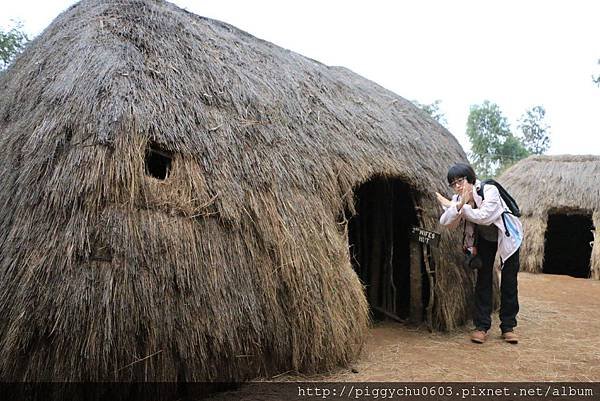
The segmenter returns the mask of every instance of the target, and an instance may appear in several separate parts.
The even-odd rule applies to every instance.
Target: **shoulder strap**
[[[484,200],[484,187],[486,184],[490,184],[494,185],[498,188],[501,198],[506,201],[504,198],[506,192],[502,186],[493,179],[486,179],[480,183],[480,189],[476,193]],[[510,236],[506,223],[506,219],[505,214],[508,213],[513,214],[512,211],[507,211],[503,211],[501,216],[505,229],[505,234],[507,237]]]
[[[478,245],[478,234],[477,225],[473,225],[473,234],[474,238],[473,242],[473,246],[477,247]],[[463,227],[462,246],[466,248],[466,229],[467,221],[463,219]]]
[[[491,179],[487,179],[480,182],[480,187],[477,193],[482,199],[483,201],[484,197],[484,189],[485,185],[490,184],[495,185],[495,180]]]

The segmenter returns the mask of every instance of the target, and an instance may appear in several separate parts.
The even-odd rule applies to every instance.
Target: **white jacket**
[[[508,207],[501,197],[497,187],[492,184],[486,184],[484,187],[484,195],[483,199],[477,193],[482,183],[478,179],[473,187],[473,198],[478,208],[473,208],[469,204],[465,204],[458,212],[456,206],[460,200],[460,196],[455,194],[452,198],[452,206],[444,208],[444,212],[440,218],[440,224],[454,228],[458,227],[463,220],[467,220],[465,236],[468,246],[473,244],[474,224],[481,225],[495,225],[498,229],[498,252],[503,263],[518,250],[523,240],[523,232],[521,223],[519,219],[510,213],[506,213],[503,221],[502,215],[504,211],[509,211]],[[509,233],[508,237],[505,232]]]

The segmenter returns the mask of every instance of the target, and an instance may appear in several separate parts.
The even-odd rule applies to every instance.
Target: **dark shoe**
[[[476,343],[481,344],[485,342],[487,338],[487,332],[482,330],[477,330],[473,331],[470,338],[472,342]]]
[[[518,342],[518,336],[512,331],[508,331],[510,332],[505,332],[502,334],[502,338],[507,342],[513,344],[517,344]]]

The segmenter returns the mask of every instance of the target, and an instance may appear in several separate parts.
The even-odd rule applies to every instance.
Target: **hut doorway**
[[[592,249],[589,243],[594,240],[593,235],[594,226],[592,216],[589,212],[581,211],[572,211],[567,213],[555,213],[549,214],[545,236],[543,272],[551,274],[561,274],[581,278],[589,278],[591,273],[590,262]]]
[[[378,321],[388,318],[401,321],[408,320],[421,323],[424,319],[423,305],[429,298],[429,281],[425,278],[425,270],[422,260],[419,256],[420,247],[409,239],[410,228],[418,223],[410,187],[400,179],[376,177],[356,188],[354,198],[356,214],[348,222],[348,236],[352,265],[364,285],[373,318]]]

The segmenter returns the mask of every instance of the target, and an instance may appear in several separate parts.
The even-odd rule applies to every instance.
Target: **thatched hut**
[[[504,173],[498,180],[516,197],[523,214],[521,219],[524,227],[525,235],[521,253],[521,267],[523,271],[570,275],[576,277],[592,277],[600,280],[600,238],[595,232],[600,225],[600,156],[577,155],[562,155],[558,156],[532,156],[517,163]]]
[[[92,0],[79,3],[66,10],[35,40],[0,80],[0,377],[4,380],[237,380],[291,370],[317,372],[347,363],[359,353],[369,321],[369,310],[421,322],[430,307],[432,327],[449,330],[466,321],[472,277],[460,268],[459,239],[444,231],[438,247],[421,249],[407,238],[413,224],[435,231],[439,210],[432,193],[447,190],[443,178],[450,163],[467,159],[452,135],[404,99],[346,69],[327,66],[254,37],[227,24],[194,15],[161,0]]]

